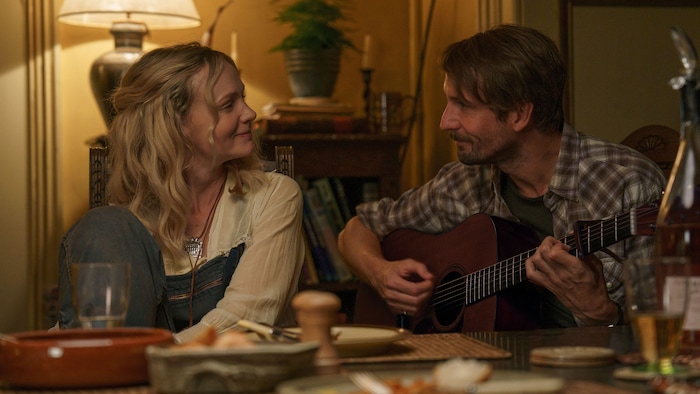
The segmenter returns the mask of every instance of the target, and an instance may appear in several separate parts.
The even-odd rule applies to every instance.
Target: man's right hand
[[[386,262],[380,274],[373,278],[370,283],[378,294],[384,298],[392,312],[396,314],[421,315],[426,303],[430,298],[434,287],[433,276],[424,264],[411,259],[398,260],[400,261]]]
[[[380,242],[376,235],[363,224],[357,217],[352,217],[338,237],[339,249],[352,272],[365,282],[372,286],[379,296],[385,299],[392,312],[399,314],[405,313],[411,315],[416,315],[423,307],[432,294],[433,285],[433,276],[424,264],[411,259],[407,259],[389,262],[383,257]]]

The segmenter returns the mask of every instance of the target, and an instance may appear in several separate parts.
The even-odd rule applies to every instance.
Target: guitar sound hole
[[[446,274],[439,283],[446,284],[451,287],[454,286],[454,290],[455,296],[449,299],[449,301],[436,302],[434,310],[434,321],[439,331],[444,332],[448,332],[459,331],[457,325],[462,322],[462,316],[464,309],[464,286],[465,282],[464,275],[459,272],[451,271]]]

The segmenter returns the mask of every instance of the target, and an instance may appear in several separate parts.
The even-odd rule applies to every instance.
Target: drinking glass
[[[673,365],[673,359],[679,348],[688,300],[688,281],[690,265],[687,257],[651,257],[649,258],[629,259],[624,263],[625,284],[627,308],[635,337],[646,363],[636,369],[654,374],[671,375],[680,372],[681,367]]]
[[[413,97],[397,92],[380,92],[374,95],[373,106],[371,109],[374,119],[373,127],[376,132],[383,133],[401,133],[403,125],[409,120],[405,116],[407,104],[413,104]]]
[[[123,326],[129,302],[130,278],[130,264],[115,262],[96,262],[92,263],[71,263],[71,274],[72,299],[77,318],[83,328],[111,328]]]

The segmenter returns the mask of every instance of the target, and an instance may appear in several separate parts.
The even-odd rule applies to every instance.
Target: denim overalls
[[[228,254],[212,258],[194,272],[194,286],[191,273],[166,277],[160,248],[146,227],[125,207],[104,206],[90,210],[64,235],[59,252],[59,322],[61,328],[79,327],[71,301],[70,263],[115,261],[131,263],[131,281],[129,306],[124,326],[165,328],[173,332],[178,332],[188,327],[191,319],[194,325],[222,298],[244,250],[244,244],[232,248]]]

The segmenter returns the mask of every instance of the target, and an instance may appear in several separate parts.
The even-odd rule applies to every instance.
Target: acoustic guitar
[[[435,277],[435,286],[429,305],[421,315],[410,317],[406,327],[415,333],[519,330],[538,328],[537,307],[542,290],[526,281],[525,261],[534,254],[540,243],[533,230],[524,225],[486,214],[475,214],[450,231],[438,234],[429,234],[407,229],[399,229],[386,236],[382,242],[383,255],[390,261],[411,258],[424,263]],[[595,252],[635,235],[653,235],[659,205],[657,201],[604,220],[577,222],[574,231],[560,240],[570,247],[570,254],[582,256]],[[397,324],[397,316],[391,313],[387,304],[368,284],[360,282],[357,293],[353,323],[392,326]]]

